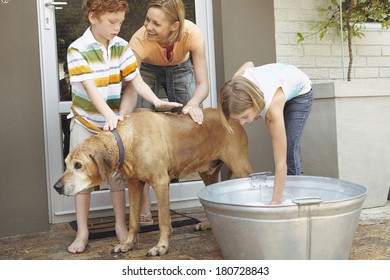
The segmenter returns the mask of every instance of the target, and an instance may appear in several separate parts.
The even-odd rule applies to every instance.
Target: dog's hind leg
[[[140,217],[141,205],[141,200],[144,183],[138,180],[131,180],[126,183],[128,183],[129,203],[130,201],[129,228],[128,235],[125,241],[114,247],[113,251],[116,253],[121,252],[126,252],[133,249],[134,245],[135,245],[138,232],[139,228]]]
[[[251,172],[252,172],[252,168],[247,158],[242,156],[239,157],[226,162],[233,162],[230,165],[226,164],[227,170],[225,176],[223,176],[222,180],[231,180],[233,173],[235,177],[240,178],[248,177]],[[209,174],[208,172],[200,173],[199,174],[207,187],[210,184],[218,182],[218,178],[219,172],[224,164],[222,163],[218,165],[213,174]],[[194,231],[200,231],[207,230],[211,228],[208,220],[205,220],[195,226]]]
[[[209,171],[205,172],[199,172],[199,174],[203,181],[206,187],[211,184],[217,183],[219,180],[219,174],[223,164],[222,162],[219,162],[218,165],[213,168],[212,172],[210,172],[211,168]],[[210,226],[208,220],[206,220],[199,223],[195,226],[194,231],[202,231],[210,229]]]
[[[209,169],[209,170],[205,172],[200,172],[198,173],[205,185],[206,186],[213,184],[219,181],[219,173],[221,169],[223,163],[220,161],[218,161],[215,166],[213,162]]]

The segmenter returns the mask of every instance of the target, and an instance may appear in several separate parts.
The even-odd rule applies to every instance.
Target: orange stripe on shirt
[[[122,74],[123,77],[125,77],[134,72],[135,70],[136,72],[137,67],[137,63],[133,63],[127,66],[127,67],[123,69]]]
[[[69,74],[72,76],[76,76],[88,73],[92,73],[92,71],[90,67],[88,66],[77,66],[79,67],[70,68],[69,70]]]

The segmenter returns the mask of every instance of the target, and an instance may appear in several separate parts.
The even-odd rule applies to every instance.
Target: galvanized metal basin
[[[367,188],[353,183],[331,178],[304,176],[287,176],[285,195],[285,201],[280,205],[268,205],[272,197],[274,177],[266,174],[259,173],[247,178],[230,180],[211,185],[201,190],[198,194],[200,201],[204,208],[214,234],[225,259],[331,259],[348,259],[363,203],[367,195]]]

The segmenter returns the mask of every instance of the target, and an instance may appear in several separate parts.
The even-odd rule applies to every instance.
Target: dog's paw
[[[134,245],[134,244],[121,243],[121,244],[116,245],[113,250],[114,253],[122,253],[127,252],[133,249]]]
[[[211,228],[208,221],[204,221],[200,223],[199,223],[195,226],[194,231],[203,231],[211,229]]]
[[[168,247],[166,246],[156,246],[154,247],[148,251],[147,256],[161,256],[165,255],[168,251]]]

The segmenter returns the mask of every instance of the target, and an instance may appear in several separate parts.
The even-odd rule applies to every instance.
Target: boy
[[[143,81],[137,68],[136,59],[131,49],[127,47],[128,42],[117,36],[129,8],[127,0],[83,0],[82,7],[85,19],[89,22],[90,26],[83,35],[69,46],[67,54],[67,60],[72,91],[72,103],[71,112],[68,117],[72,119],[71,124],[70,149],[74,147],[88,137],[103,130],[112,130],[116,128],[118,121],[123,120],[124,115],[132,112],[136,104],[137,92],[161,109],[169,109],[182,106],[181,104],[161,101]],[[88,241],[88,215],[90,204],[90,189],[75,196],[76,219],[78,228],[76,237],[72,244],[67,248],[70,253],[82,253],[86,248]],[[125,218],[125,194],[124,189],[126,185],[123,178],[115,177],[108,180],[116,220],[115,227],[118,240],[122,242],[127,236],[127,230]],[[125,89],[121,99],[122,80],[125,80]]]

